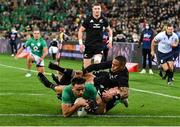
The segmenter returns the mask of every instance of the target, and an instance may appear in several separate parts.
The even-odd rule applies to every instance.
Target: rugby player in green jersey
[[[30,47],[31,53],[30,51],[30,55],[28,55],[27,60],[27,65],[28,71],[26,75],[24,76],[29,77],[31,76],[30,70],[32,67],[32,65],[33,61],[36,65],[37,71],[43,73],[44,73],[45,69],[44,71],[44,59],[47,55],[48,54],[48,50],[47,45],[45,40],[41,37],[39,27],[38,29],[37,27],[33,29],[33,37],[27,40],[25,44],[19,49],[16,56],[15,57],[21,53],[25,48]]]

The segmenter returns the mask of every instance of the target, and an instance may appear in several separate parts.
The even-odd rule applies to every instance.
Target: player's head
[[[94,5],[93,3],[92,9],[92,13],[94,17],[100,17],[101,13],[101,4],[99,3],[95,3]]]
[[[34,29],[33,27],[33,36],[35,40],[36,38],[36,40],[40,38],[40,32],[39,28],[35,27]]]
[[[111,70],[112,72],[116,72],[120,71],[124,69],[126,64],[126,58],[125,57],[120,55],[120,56],[115,57],[112,62],[112,66]]]
[[[172,35],[173,31],[173,25],[170,23],[168,23],[166,29],[167,36],[168,35]]]
[[[84,78],[80,77],[74,77],[71,82],[72,86],[73,86],[72,89],[73,92],[76,96],[81,97],[83,94],[85,90],[85,82],[86,80]]]

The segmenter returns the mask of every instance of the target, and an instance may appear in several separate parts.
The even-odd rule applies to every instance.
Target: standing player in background
[[[108,42],[109,38],[107,30],[105,29],[103,32],[103,41],[104,45],[103,50],[103,55],[102,60],[103,62],[107,61],[108,54],[109,48],[107,45],[108,45]]]
[[[139,73],[143,74],[146,73],[145,67],[146,69],[146,61],[148,56],[149,73],[149,74],[153,74],[152,67],[151,52],[151,43],[153,39],[154,33],[152,29],[150,27],[148,23],[146,23],[145,28],[142,32],[141,35],[139,42],[138,48],[139,47],[141,46],[141,42],[142,44],[142,52],[143,64],[143,68],[141,72]]]
[[[56,60],[55,64],[59,65],[60,63],[61,56],[64,40],[65,42],[65,29],[62,27],[60,27],[59,32],[60,30],[60,35],[59,33],[58,39],[60,43],[58,49],[58,51],[56,55]]]
[[[12,28],[11,32],[9,34],[9,43],[11,47],[11,56],[14,56],[17,52],[17,39],[18,37],[17,32],[15,28]]]
[[[61,48],[61,45],[57,39],[55,35],[53,36],[52,37],[52,41],[50,43],[49,48],[49,52],[52,56],[53,60],[56,60],[56,55]]]
[[[41,36],[40,34],[40,30],[38,28],[34,28],[33,31],[33,37],[31,38],[26,41],[25,45],[24,45],[18,50],[17,55],[19,55],[26,47],[30,47],[31,52],[29,56],[28,54],[27,61],[27,65],[28,71],[26,75],[24,76],[29,77],[31,76],[30,68],[31,69],[32,67],[32,63],[34,62],[36,63],[36,67],[38,72],[44,73],[44,59],[47,55],[48,54],[48,50],[46,42]],[[17,59],[17,56],[16,57]]]
[[[102,16],[101,11],[101,5],[97,3],[95,3],[92,7],[92,15],[86,19],[84,21],[79,30],[78,35],[79,42],[80,46],[80,50],[83,54],[84,52],[83,67],[85,68],[90,65],[91,65],[91,61],[94,57],[94,63],[100,63],[102,58],[103,48],[103,27],[105,27],[108,31],[109,38],[107,47],[108,46],[110,49],[112,46],[112,31],[108,23],[107,19],[104,19],[106,18]],[[83,42],[83,33],[86,32],[86,39],[84,45]]]
[[[155,46],[157,42],[158,44],[158,55],[159,63],[160,63],[163,70],[164,72],[165,70],[166,74],[168,77],[167,81],[168,85],[172,85],[173,81],[174,67],[173,56],[172,47],[177,47],[179,42],[178,37],[173,31],[173,27],[172,24],[168,23],[167,26],[166,30],[161,32],[155,36],[155,37],[152,42],[151,49],[151,55],[154,56],[155,52]]]

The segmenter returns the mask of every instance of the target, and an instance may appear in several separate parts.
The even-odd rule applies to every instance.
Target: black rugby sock
[[[64,73],[65,69],[66,68],[63,68],[51,62],[50,62],[48,66],[48,68],[52,69],[53,70],[57,70],[62,73]]]

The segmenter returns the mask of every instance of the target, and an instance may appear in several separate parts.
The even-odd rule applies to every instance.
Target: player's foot
[[[11,56],[14,56],[14,54],[11,54]]]
[[[146,70],[145,69],[141,69],[143,70],[139,73],[144,74],[146,73]]]
[[[154,74],[152,70],[153,69],[149,69],[149,74]]]
[[[128,107],[129,104],[128,99],[128,98],[124,99],[123,98],[122,103],[126,106],[124,107]]]
[[[38,75],[37,75],[39,80],[40,80],[43,85],[44,83],[44,86],[48,87],[46,88],[51,88],[55,85],[49,81],[42,73],[38,73]]]
[[[27,72],[29,73],[26,73],[25,77],[31,77],[31,73]]]

